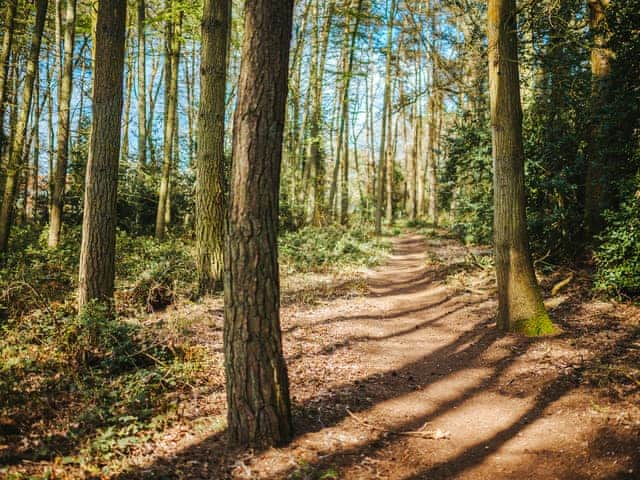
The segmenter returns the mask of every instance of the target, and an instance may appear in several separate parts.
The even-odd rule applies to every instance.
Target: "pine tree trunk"
[[[529,250],[525,209],[524,156],[522,137],[522,112],[519,81],[515,0],[489,0],[488,11],[489,54],[491,117],[493,136],[494,194],[495,215],[494,220],[497,282],[499,303],[497,321],[499,327],[507,331],[516,331],[531,336],[552,333],[554,329],[545,309],[535,275]]]
[[[0,207],[0,255],[7,252],[9,238],[16,194],[21,172],[23,168],[23,152],[27,131],[28,122],[31,111],[34,83],[39,62],[40,48],[44,27],[48,3],[48,0],[36,0],[36,16],[31,45],[25,73],[21,105],[8,161],[2,200]]]
[[[115,270],[116,210],[122,115],[126,11],[126,0],[100,0],[98,8],[94,51],[95,55],[93,82],[92,120],[84,202],[83,230],[80,257],[78,302],[80,309],[93,300],[110,304],[113,298]]]
[[[228,436],[230,444],[257,447],[266,447],[287,442],[292,437],[292,428],[287,371],[283,356],[279,315],[279,280],[277,246],[279,190],[293,6],[293,0],[255,0],[245,5],[245,36],[242,51],[242,62],[234,121],[232,178],[225,255],[225,326],[224,339],[228,408]]]
[[[203,295],[212,293],[221,286],[224,267],[223,257],[224,237],[224,226],[226,215],[225,182],[225,159],[224,155],[227,60],[229,46],[231,22],[231,2],[227,0],[205,0],[203,9],[202,32],[200,92],[200,101],[198,123],[198,133],[196,203],[196,242],[199,284],[199,293]]]

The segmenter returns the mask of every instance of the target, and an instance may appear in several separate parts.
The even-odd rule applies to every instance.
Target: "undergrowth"
[[[356,266],[375,266],[389,253],[390,241],[375,236],[371,231],[364,227],[352,227],[328,226],[323,228],[307,227],[295,232],[282,235],[280,241],[280,257],[281,269],[286,273],[311,272],[328,272]]]

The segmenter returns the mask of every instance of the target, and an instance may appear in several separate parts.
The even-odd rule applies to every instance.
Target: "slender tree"
[[[227,54],[229,46],[231,15],[231,0],[205,0],[203,11],[202,30],[200,102],[198,124],[197,182],[196,189],[196,239],[199,285],[200,294],[212,293],[219,286],[222,279],[224,267],[223,255],[224,233],[224,223],[226,215],[225,182],[225,160],[224,155]]]
[[[162,171],[156,220],[155,235],[157,239],[163,239],[166,232],[167,218],[170,214],[169,206],[171,173],[177,122],[177,105],[181,33],[180,29],[182,16],[177,11],[175,0],[169,0],[169,11],[170,17],[167,23],[167,60],[165,75],[166,79],[164,145]]]
[[[115,273],[116,210],[123,99],[123,81],[126,11],[126,0],[100,0],[98,7],[94,52],[95,58],[93,80],[93,92],[91,136],[86,174],[86,182],[84,202],[83,230],[80,256],[78,301],[80,309],[92,301],[110,304],[113,297]]]
[[[283,357],[279,313],[279,276],[277,246],[279,211],[279,187],[293,8],[293,0],[255,0],[246,4],[242,61],[234,122],[232,174],[225,256],[225,321],[224,342],[228,413],[228,437],[231,444],[263,447],[286,442],[292,437],[292,426],[286,364]]]
[[[4,32],[0,54],[0,159],[2,155],[4,146],[4,109],[7,83],[9,68],[9,62],[13,43],[14,29],[14,23],[17,7],[17,0],[8,0],[6,6],[6,11],[4,23]]]
[[[138,68],[137,72],[138,126],[138,162],[139,168],[145,167],[147,163],[146,146],[147,138],[147,119],[146,110],[147,106],[146,83],[146,29],[145,25],[146,19],[146,7],[145,0],[137,0],[137,54]]]
[[[57,145],[57,156],[52,193],[48,239],[48,248],[57,248],[59,244],[61,231],[68,160],[69,154],[70,124],[70,111],[73,83],[73,58],[75,38],[76,8],[77,0],[67,0],[64,19],[63,57],[59,91]]]
[[[593,46],[591,50],[591,67],[592,77],[591,106],[592,117],[588,129],[587,163],[585,185],[585,227],[586,233],[589,238],[599,233],[604,226],[603,212],[608,202],[604,183],[606,179],[602,174],[607,162],[606,155],[602,150],[603,136],[603,130],[601,114],[607,99],[607,80],[610,75],[614,53],[607,47],[608,37],[606,30],[606,17],[610,4],[610,0],[588,0],[590,19],[589,25],[593,38]]]
[[[524,157],[522,133],[522,110],[520,96],[515,0],[488,0],[488,23],[491,120],[493,136],[494,190],[494,218],[496,266],[498,289],[498,326],[504,330],[520,332],[532,336],[552,333],[554,328],[546,312],[537,282],[529,249],[525,207]]]
[[[386,55],[386,61],[385,82],[383,104],[382,121],[380,141],[376,201],[375,218],[375,231],[377,235],[381,234],[382,228],[382,220],[385,198],[385,180],[387,176],[387,144],[389,116],[391,98],[392,82],[393,40],[393,34],[396,12],[397,0],[391,0],[390,9],[388,15]]]
[[[12,136],[12,143],[7,165],[4,189],[0,209],[0,255],[7,252],[9,238],[16,194],[18,188],[19,178],[24,162],[23,152],[27,133],[28,121],[31,113],[32,101],[36,72],[38,68],[41,42],[44,28],[48,4],[48,0],[37,0],[36,5],[36,15],[29,54],[27,62],[22,98],[19,114]]]

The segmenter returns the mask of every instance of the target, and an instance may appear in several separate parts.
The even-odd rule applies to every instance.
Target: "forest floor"
[[[285,278],[282,323],[297,437],[286,447],[266,451],[234,452],[225,447],[225,403],[222,372],[222,312],[219,298],[200,304],[184,304],[163,317],[188,319],[188,330],[210,356],[212,368],[208,387],[195,389],[179,399],[179,419],[157,436],[128,453],[111,479],[290,479],[294,480],[369,479],[640,479],[640,307],[600,301],[589,294],[588,280],[580,274],[546,303],[561,332],[553,337],[530,339],[500,333],[494,326],[496,303],[491,269],[483,260],[487,252],[468,248],[444,236],[425,237],[410,233],[394,239],[392,255],[384,265],[357,278],[325,284],[324,295],[305,301],[311,294]],[[541,280],[546,293],[568,274],[564,270]],[[60,465],[53,478],[77,478]]]

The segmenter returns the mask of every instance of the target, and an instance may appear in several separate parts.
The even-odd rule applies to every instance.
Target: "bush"
[[[120,231],[118,237],[116,271],[118,291],[116,296],[120,313],[135,313],[142,308],[149,312],[165,308],[174,303],[178,297],[191,297],[196,290],[196,270],[191,245],[178,238],[171,238],[163,243],[149,237],[140,237],[134,238]]]
[[[351,227],[329,226],[324,228],[306,227],[296,232],[282,234],[280,241],[280,255],[281,265],[290,272],[302,272],[309,271],[320,272],[352,266],[371,266],[379,263],[388,250],[388,242],[377,238],[363,227]]]
[[[595,286],[597,290],[616,296],[636,297],[640,296],[640,199],[637,195],[629,201],[625,202],[618,212],[608,212],[607,217],[608,226],[600,238],[602,243],[594,255],[597,267]]]

